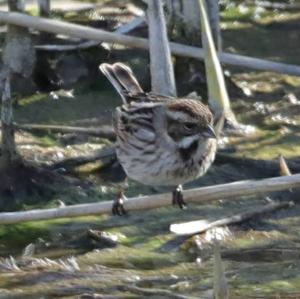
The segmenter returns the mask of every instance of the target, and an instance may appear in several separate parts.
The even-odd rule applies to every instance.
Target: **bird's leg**
[[[128,200],[124,193],[124,189],[126,189],[122,187],[124,186],[120,187],[119,191],[117,195],[117,198],[114,200],[112,208],[112,214],[115,215],[122,216],[127,214],[127,213],[124,207],[124,201]],[[127,185],[127,176],[125,180],[125,185]]]
[[[115,215],[122,216],[127,214],[127,213],[124,207],[124,201],[127,199],[123,191],[119,191],[118,194],[117,198],[114,200],[112,208],[112,214]]]
[[[173,205],[177,205],[181,208],[179,209],[185,209],[186,207],[186,203],[184,201],[182,191],[182,185],[178,185],[176,189],[173,191],[172,196],[172,203]]]

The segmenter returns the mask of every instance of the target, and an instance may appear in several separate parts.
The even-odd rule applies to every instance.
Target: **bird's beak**
[[[207,138],[212,138],[217,139],[217,137],[213,127],[210,125],[209,124],[203,132],[202,135],[203,136]]]

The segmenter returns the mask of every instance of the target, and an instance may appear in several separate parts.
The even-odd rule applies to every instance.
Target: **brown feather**
[[[170,102],[168,106],[169,110],[174,111],[179,111],[184,112],[194,118],[200,120],[198,121],[204,124],[211,124],[213,117],[211,112],[208,107],[200,102],[200,101],[188,99],[174,99],[174,100]]]
[[[140,93],[143,93],[143,90],[139,84],[133,73],[129,67],[121,63],[116,63],[112,65],[113,71],[115,76],[127,92],[133,95]]]
[[[121,63],[116,63],[112,65],[106,63],[100,64],[100,69],[107,78],[115,88],[122,98],[125,105],[131,101],[130,97],[139,94],[143,93],[143,90],[134,76],[130,68],[125,65]]]

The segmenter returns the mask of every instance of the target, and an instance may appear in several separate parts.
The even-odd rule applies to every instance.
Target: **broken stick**
[[[287,208],[294,206],[294,202],[284,202],[282,203],[273,203],[257,208],[254,210],[245,212],[228,217],[223,218],[212,222],[208,222],[203,220],[189,222],[177,224],[172,224],[169,230],[177,235],[190,235],[202,233],[206,231],[216,227],[228,225],[235,224],[247,221],[252,218],[260,216],[267,213],[273,212],[280,209]]]

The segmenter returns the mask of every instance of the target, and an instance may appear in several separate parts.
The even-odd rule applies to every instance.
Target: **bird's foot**
[[[187,204],[185,202],[183,198],[182,190],[182,186],[180,185],[173,191],[172,196],[172,204],[174,205],[178,205],[180,209],[186,209]]]
[[[127,213],[124,207],[124,201],[128,200],[127,199],[122,190],[118,193],[118,197],[114,200],[112,208],[112,214],[115,215],[122,216],[127,214]]]

